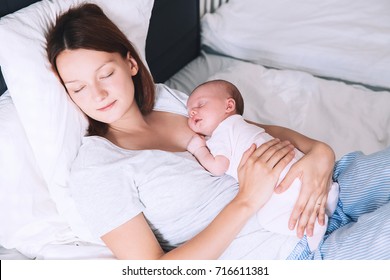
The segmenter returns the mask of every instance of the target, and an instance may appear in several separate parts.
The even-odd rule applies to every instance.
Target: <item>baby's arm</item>
[[[214,157],[210,152],[206,145],[205,139],[201,136],[197,134],[194,134],[189,143],[186,149],[193,154],[197,159],[203,167],[213,174],[217,176],[223,175],[227,170],[230,164],[229,159],[222,155],[218,155]]]

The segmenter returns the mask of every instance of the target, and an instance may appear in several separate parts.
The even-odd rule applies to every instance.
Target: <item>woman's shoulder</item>
[[[103,137],[99,136],[86,136],[82,138],[82,144],[80,148],[80,151],[89,151],[92,149],[96,151],[97,150],[102,151],[120,148],[118,147],[117,147],[111,142],[107,139]]]
[[[75,160],[74,165],[81,167],[102,165],[122,159],[126,157],[130,156],[133,151],[123,149],[117,146],[105,138],[98,136],[87,136],[82,139],[82,143],[79,150],[78,154]]]
[[[173,113],[185,116],[188,116],[186,105],[188,97],[188,95],[184,93],[174,89],[170,88],[163,84],[156,84],[156,96],[155,105],[153,110]]]

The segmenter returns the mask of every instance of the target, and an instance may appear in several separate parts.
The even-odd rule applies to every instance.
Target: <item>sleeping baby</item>
[[[188,123],[190,128],[196,133],[187,146],[187,150],[193,154],[204,168],[213,174],[218,176],[225,173],[237,179],[237,170],[243,154],[254,142],[258,146],[274,138],[268,134],[260,127],[246,122],[242,116],[244,107],[243,99],[238,89],[232,83],[222,80],[214,80],[199,85],[191,94],[187,102],[189,118]],[[257,220],[267,231],[288,235],[295,235],[295,231],[288,229],[288,223],[291,213],[300,191],[301,183],[300,179],[296,178],[288,189],[281,194],[273,193],[270,199],[257,213]],[[320,225],[316,220],[313,236],[307,237],[310,249],[315,251],[325,233],[329,215],[333,214],[338,200],[338,183],[333,183],[329,191],[326,209],[325,225]],[[278,183],[283,179],[292,165],[304,155],[296,148],[294,159],[285,167],[280,177]]]

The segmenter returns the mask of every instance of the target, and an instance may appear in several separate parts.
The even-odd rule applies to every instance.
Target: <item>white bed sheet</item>
[[[40,260],[111,260],[115,259],[111,251],[105,246],[94,244],[87,243],[83,242],[74,242],[66,244],[50,244],[43,246],[33,259]],[[7,249],[1,246],[0,247],[0,260],[27,260],[31,259],[31,258],[23,254],[16,249]]]
[[[7,249],[1,246],[0,247],[0,260],[27,260],[30,259],[19,252],[15,249]]]
[[[168,86],[178,89],[188,94],[196,85],[209,79],[225,79],[235,83],[244,96],[245,108],[244,117],[260,123],[280,125],[291,128],[308,136],[328,143],[335,151],[337,159],[351,151],[360,150],[366,153],[372,153],[390,145],[390,92],[386,91],[376,92],[358,85],[347,85],[346,83],[318,78],[310,74],[299,71],[267,69],[263,66],[227,57],[204,53],[189,64],[167,82]]]

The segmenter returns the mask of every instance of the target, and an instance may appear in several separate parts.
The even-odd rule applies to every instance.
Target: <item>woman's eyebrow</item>
[[[65,82],[64,80],[64,84],[68,84],[78,82],[77,80],[70,80],[72,81],[67,81]]]
[[[111,59],[105,62],[99,67],[95,70],[95,74],[97,72],[102,68],[108,64],[114,62],[114,61],[115,60]]]

